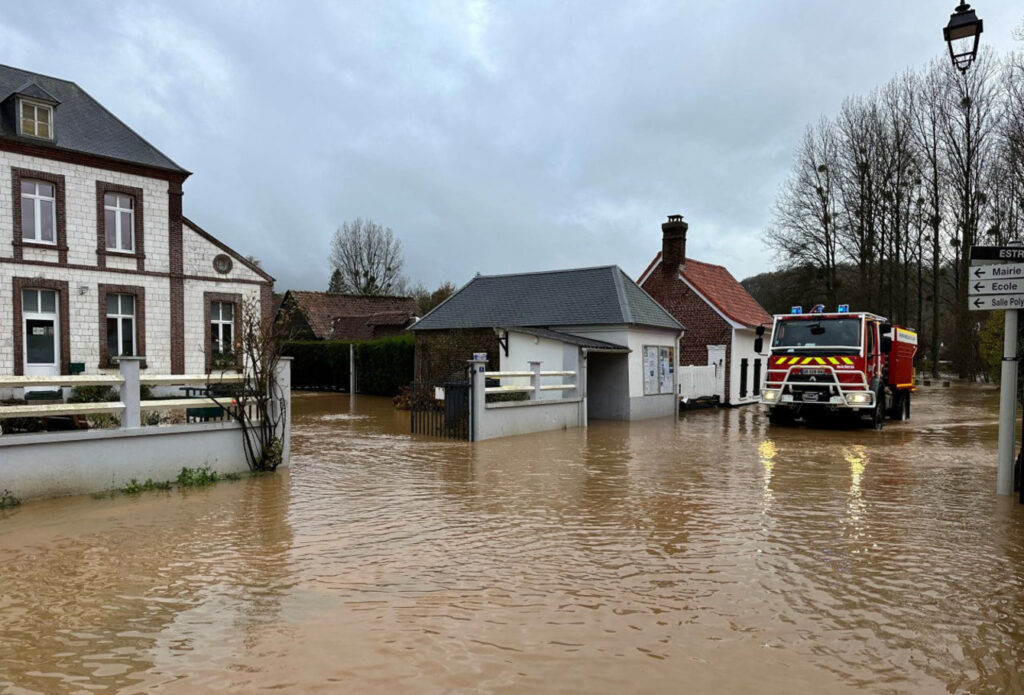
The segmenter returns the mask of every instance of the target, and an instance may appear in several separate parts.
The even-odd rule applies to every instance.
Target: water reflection
[[[1024,659],[1024,509],[994,498],[995,391],[982,389],[923,390],[915,400],[914,420],[878,431],[770,428],[754,408],[686,412],[677,422],[593,423],[593,427],[472,444],[408,437],[408,413],[396,412],[385,399],[307,394],[296,396],[293,472],[200,491],[103,500],[77,499],[31,504],[0,519],[0,617],[7,649],[0,651],[0,691],[73,692],[91,689],[179,692],[222,691],[471,692],[678,692],[682,682],[690,692],[1012,692],[1024,690],[1017,667]]]

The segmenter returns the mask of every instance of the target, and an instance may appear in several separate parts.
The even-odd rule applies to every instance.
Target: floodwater
[[[408,437],[408,414],[393,411],[388,400],[316,394],[296,394],[293,470],[194,491],[44,501],[0,513],[0,693],[158,692],[487,693],[795,692],[1024,693],[1024,507],[995,495],[996,390],[953,386],[920,391],[909,423],[888,424],[884,430],[769,429],[757,408],[685,412],[677,422],[595,423],[589,428],[470,444]]]

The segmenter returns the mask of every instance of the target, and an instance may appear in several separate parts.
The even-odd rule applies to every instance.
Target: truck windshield
[[[854,350],[859,352],[861,341],[860,318],[822,319],[781,320],[776,323],[771,347],[785,349],[813,349],[838,348],[847,351]]]

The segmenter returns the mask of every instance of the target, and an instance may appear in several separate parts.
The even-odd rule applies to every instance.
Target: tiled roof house
[[[639,285],[686,326],[688,330],[680,343],[679,366],[714,364],[720,367],[720,393],[716,394],[724,404],[736,405],[756,402],[763,377],[764,357],[756,354],[753,349],[756,328],[763,325],[770,330],[772,318],[724,266],[705,263],[686,257],[686,239],[688,224],[679,216],[671,216],[663,226],[663,247],[639,279]]]
[[[311,291],[289,290],[283,298],[277,313],[278,319],[289,321],[291,335],[296,339],[315,340],[367,340],[399,334],[411,324],[418,311],[417,301],[408,297],[354,295]]]

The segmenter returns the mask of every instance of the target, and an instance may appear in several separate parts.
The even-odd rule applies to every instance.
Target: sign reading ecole
[[[970,253],[971,262],[968,306],[969,310],[976,311],[1024,309],[1024,246],[973,246]],[[978,261],[995,261],[995,264],[974,265]]]

